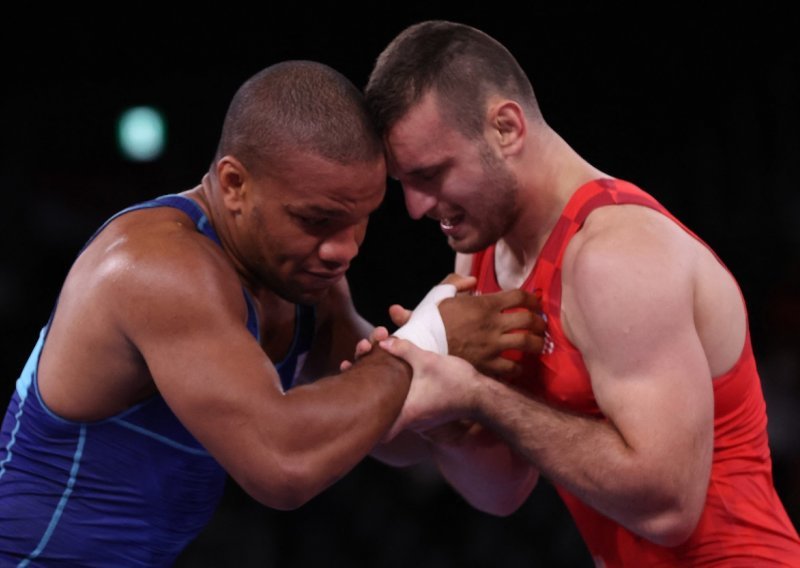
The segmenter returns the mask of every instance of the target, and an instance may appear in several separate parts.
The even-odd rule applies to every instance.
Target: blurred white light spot
[[[163,151],[165,145],[166,131],[165,121],[160,113],[152,107],[142,106],[128,109],[120,116],[117,127],[117,134],[119,146],[124,156],[129,159],[136,161],[150,161],[159,157]]]

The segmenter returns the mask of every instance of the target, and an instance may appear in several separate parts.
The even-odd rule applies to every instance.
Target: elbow
[[[320,493],[333,482],[325,483],[314,475],[313,468],[291,463],[287,460],[278,467],[273,467],[265,474],[248,476],[246,480],[238,481],[243,489],[254,499],[262,505],[278,510],[287,511],[296,509],[304,505]]]
[[[645,520],[637,532],[641,536],[657,545],[665,547],[676,547],[686,542],[695,531],[700,520],[704,503],[690,505],[683,503],[664,509]]]
[[[655,526],[651,527],[643,536],[654,543],[664,547],[676,547],[686,542],[693,533],[699,521],[699,517],[691,517],[684,515],[668,515],[669,518],[660,519]]]
[[[643,492],[639,494],[642,507],[636,516],[635,526],[630,528],[634,532],[657,545],[670,548],[682,545],[693,535],[699,523],[705,507],[710,476],[710,462],[708,469],[703,473],[695,470],[694,475],[687,475],[685,471],[678,472],[671,477],[653,477],[653,482],[642,488]]]
[[[507,517],[516,512],[525,501],[525,499],[512,500],[507,499],[501,502],[489,503],[472,503],[473,507],[485,513],[498,517]]]
[[[502,501],[492,501],[471,499],[465,496],[465,499],[471,507],[483,513],[498,517],[505,517],[509,516],[519,509],[524,500],[515,500],[505,499]]]
[[[490,491],[482,492],[471,499],[467,498],[467,501],[476,509],[488,514],[499,517],[506,517],[516,512],[527,500],[538,481],[539,477],[538,470],[531,468],[527,476],[512,488],[511,492],[507,490],[499,494]]]

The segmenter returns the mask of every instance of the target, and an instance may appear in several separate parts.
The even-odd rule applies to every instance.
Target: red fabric
[[[585,505],[561,487],[557,488],[573,517],[589,549],[599,566],[672,566],[676,567],[716,565],[733,566],[800,566],[800,539],[774,489],[770,453],[768,445],[766,408],[748,332],[746,342],[739,360],[729,372],[714,379],[714,447],[712,473],[705,508],[698,526],[688,541],[675,548],[661,547],[643,539]],[[540,295],[547,324],[544,353],[538,357],[523,357],[517,352],[507,352],[505,356],[522,362],[525,370],[516,384],[550,404],[602,418],[592,391],[589,375],[579,352],[566,337],[560,319],[562,258],[570,239],[582,226],[589,213],[598,207],[619,204],[639,204],[661,212],[697,238],[650,195],[630,183],[619,180],[601,179],[584,184],[570,199],[522,288]],[[499,291],[494,265],[494,245],[473,256],[472,273],[478,278],[477,291],[484,293]]]

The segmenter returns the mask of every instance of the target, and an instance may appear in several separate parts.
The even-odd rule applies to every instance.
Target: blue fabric
[[[53,414],[39,396],[37,376],[38,363],[50,324],[45,326],[18,380],[0,430],[0,566],[93,566],[102,567],[171,566],[182,550],[208,523],[224,490],[225,472],[176,418],[162,398],[156,395],[112,418],[88,423],[68,421]],[[314,311],[308,306],[298,306],[295,338],[289,356],[278,366],[284,388],[289,388],[313,337]],[[174,206],[189,214],[200,231],[219,244],[217,236],[197,203],[181,196],[169,195],[128,208],[108,220],[93,236],[89,243],[110,221],[127,212],[149,207]],[[245,292],[248,308],[248,328],[257,339],[259,327],[251,297]]]

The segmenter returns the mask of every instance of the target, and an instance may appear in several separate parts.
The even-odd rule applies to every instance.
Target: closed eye
[[[312,216],[296,215],[296,217],[302,225],[309,227],[319,228],[324,227],[330,223],[331,219],[327,217]]]
[[[418,170],[411,173],[410,176],[418,181],[427,182],[433,181],[439,174],[441,170],[438,168],[432,168],[430,169]]]

